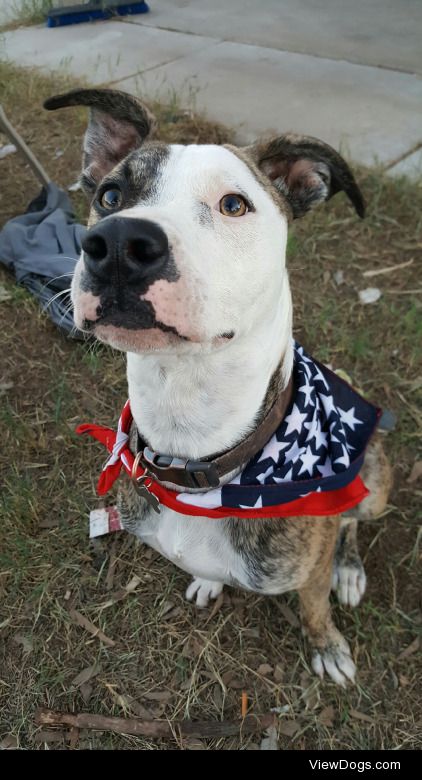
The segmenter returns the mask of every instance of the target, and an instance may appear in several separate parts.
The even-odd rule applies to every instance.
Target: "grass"
[[[0,31],[4,32],[18,27],[44,23],[48,12],[54,4],[52,0],[14,0],[10,9],[10,20],[0,27]]]
[[[420,594],[421,484],[406,482],[414,460],[421,459],[422,405],[421,221],[422,187],[383,176],[377,169],[357,172],[368,202],[368,219],[358,222],[341,195],[294,227],[289,243],[289,261],[295,306],[296,337],[317,357],[347,371],[368,396],[397,413],[398,428],[385,439],[395,469],[395,486],[386,515],[360,528],[361,547],[369,579],[367,596],[356,611],[334,604],[335,620],[350,642],[359,670],[357,686],[343,692],[328,681],[322,684],[310,674],[309,659],[296,622],[296,594],[270,599],[230,590],[216,613],[196,611],[182,599],[188,576],[128,535],[118,534],[88,542],[87,514],[98,502],[93,491],[103,456],[97,445],[79,441],[73,432],[77,422],[93,420],[113,424],[126,396],[124,357],[100,346],[94,349],[63,337],[40,311],[37,303],[2,270],[0,282],[11,296],[0,303],[0,326],[3,340],[0,419],[2,433],[0,465],[5,485],[0,502],[0,741],[6,737],[22,748],[42,747],[32,715],[38,705],[106,714],[205,719],[239,718],[241,690],[247,690],[251,710],[261,712],[279,706],[279,744],[282,749],[327,749],[420,748],[422,731],[420,654],[406,652],[421,630]],[[40,108],[43,98],[66,87],[62,78],[51,79],[4,64],[0,66],[0,89],[5,111],[55,180],[64,187],[77,178],[85,116],[83,110],[46,114]],[[233,738],[222,741],[160,741],[81,731],[78,747],[107,749],[256,749],[259,738]],[[160,137],[174,141],[225,141],[231,132],[180,109],[174,101],[171,107],[153,106],[161,118]],[[1,161],[3,186],[0,195],[2,221],[22,212],[39,187],[16,154]],[[78,609],[117,643],[110,649],[72,622],[70,608]],[[361,306],[357,291],[374,284],[384,293],[376,305]],[[412,264],[394,273],[367,279],[363,272],[412,260]],[[74,684],[78,673],[97,663],[97,674],[84,685]],[[119,600],[121,590],[135,574],[139,579],[136,591]],[[71,196],[81,217],[87,210],[79,192]],[[338,286],[334,275],[341,270],[345,280]],[[266,663],[273,671],[259,670]]]

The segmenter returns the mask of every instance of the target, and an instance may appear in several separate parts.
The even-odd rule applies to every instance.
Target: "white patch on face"
[[[283,292],[285,288],[285,253],[287,234],[287,221],[270,196],[259,183],[245,163],[228,150],[217,146],[173,146],[164,168],[161,172],[151,201],[119,212],[119,216],[152,220],[166,232],[179,278],[177,282],[155,282],[144,297],[153,304],[157,319],[194,340],[211,343],[221,334],[233,331],[238,335],[251,331],[258,322],[262,322],[263,313],[271,319],[283,303]],[[226,217],[219,212],[219,203],[222,197],[230,193],[243,194],[253,203],[255,209],[240,217]],[[200,218],[202,205],[206,203],[205,218]]]

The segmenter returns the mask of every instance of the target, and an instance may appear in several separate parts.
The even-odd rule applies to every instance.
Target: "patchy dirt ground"
[[[360,539],[369,581],[367,595],[357,611],[334,605],[335,620],[350,642],[359,670],[357,685],[344,692],[329,682],[321,683],[310,674],[308,651],[300,636],[295,594],[269,599],[230,590],[217,610],[197,611],[182,598],[189,577],[126,534],[118,534],[89,543],[87,532],[87,512],[98,505],[94,486],[104,455],[96,444],[78,440],[73,431],[78,422],[94,420],[112,425],[126,396],[123,356],[102,347],[78,343],[62,337],[32,299],[4,272],[0,271],[0,322],[2,345],[0,384],[1,449],[0,634],[0,742],[5,746],[62,748],[67,744],[60,733],[54,743],[34,725],[34,709],[43,705],[64,710],[164,718],[239,719],[242,690],[247,692],[250,711],[262,713],[279,706],[279,746],[284,749],[420,748],[422,740],[421,671],[418,638],[421,628],[420,561],[422,483],[407,481],[415,461],[422,460],[422,377],[421,186],[390,180],[374,170],[358,174],[369,205],[367,220],[360,222],[341,196],[295,227],[289,245],[297,337],[315,356],[347,371],[368,396],[398,415],[397,429],[385,438],[395,471],[395,488],[385,515],[361,528]],[[77,177],[84,111],[44,115],[41,100],[64,85],[2,64],[0,68],[0,93],[9,116],[56,181],[65,187]],[[160,741],[81,731],[78,747],[152,749],[255,749],[261,736],[208,741]],[[22,212],[39,187],[16,154],[1,161],[0,222]],[[224,140],[230,136],[224,129],[178,111],[176,106],[159,108],[162,137],[187,141]],[[74,622],[72,608],[93,622],[114,644],[109,646]],[[374,305],[362,306],[357,291],[370,286],[380,287],[383,297]],[[363,274],[410,261],[407,266],[371,277]],[[82,220],[86,207],[78,193],[74,198],[76,212]],[[135,591],[121,590],[137,576]]]

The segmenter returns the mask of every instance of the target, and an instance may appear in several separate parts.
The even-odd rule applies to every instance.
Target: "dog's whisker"
[[[50,279],[43,285],[41,289],[42,291],[48,287],[54,282],[60,279],[68,277],[70,281],[73,277],[74,273],[72,272],[68,272],[57,276]]]
[[[72,310],[73,309],[73,305],[71,301],[68,306],[65,309],[61,317],[60,318],[58,325],[60,327],[63,321]]]
[[[43,309],[44,310],[48,309],[52,304],[53,302],[59,298],[64,295],[69,295],[71,291],[71,288],[67,288],[67,289],[60,291],[50,298],[44,306]]]

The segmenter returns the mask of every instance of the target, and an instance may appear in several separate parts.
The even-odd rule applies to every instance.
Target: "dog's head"
[[[257,326],[264,317],[272,318],[277,307],[289,306],[285,254],[288,223],[343,189],[361,217],[364,213],[363,198],[346,163],[332,148],[313,138],[289,134],[244,148],[212,145],[167,145],[149,140],[155,119],[144,105],[128,94],[110,90],[84,89],[48,99],[44,106],[49,109],[78,105],[90,107],[90,122],[85,136],[82,184],[92,199],[88,230],[72,284],[72,294],[76,325],[115,347],[126,351],[218,349]]]

